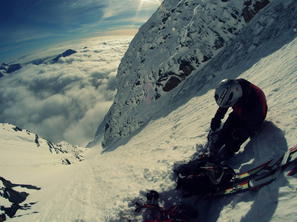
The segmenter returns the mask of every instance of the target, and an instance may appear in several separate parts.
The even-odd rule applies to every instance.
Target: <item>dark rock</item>
[[[22,131],[22,129],[16,126],[12,129],[17,132],[18,131]]]
[[[71,49],[69,49],[64,52],[62,54],[63,57],[66,57],[76,53],[76,51]]]
[[[9,65],[5,63],[2,63],[0,66],[0,70],[2,70],[6,72]]]
[[[161,96],[159,93],[156,93],[155,96],[155,100],[159,99]]]
[[[236,28],[232,27],[230,28],[228,28],[227,31],[232,34],[236,31]]]
[[[62,164],[67,165],[71,165],[71,163],[66,157],[63,161],[62,159]]]
[[[56,63],[61,57],[67,57],[73,54],[77,53],[77,51],[70,49],[67,50],[63,52],[63,53],[58,55],[58,56],[53,59],[52,58],[52,63]]]
[[[252,4],[252,0],[245,0],[244,5],[249,6]]]
[[[5,213],[0,215],[0,222],[5,221],[6,219],[6,215],[11,218],[14,217],[18,210],[20,209],[25,210],[23,209],[29,210],[35,203],[23,203],[26,200],[29,195],[29,193],[15,190],[14,187],[25,189],[30,189],[39,190],[42,188],[31,185],[25,184],[15,184],[8,180],[0,176],[0,181],[2,182],[3,186],[0,187],[0,188],[2,192],[0,192],[0,197],[4,198],[7,202],[11,202],[10,203],[8,207],[0,206],[0,210],[5,211],[3,212]],[[21,203],[24,204],[20,205]]]
[[[61,56],[60,55],[58,56],[51,60],[53,61],[50,62],[55,63],[59,60],[59,59]]]
[[[157,84],[161,84],[162,85],[161,81],[162,82],[168,80],[169,77],[173,75],[177,75],[175,73],[171,71],[163,73],[161,72],[163,71],[159,70],[159,76],[160,76],[157,82]]]
[[[231,13],[231,16],[235,19],[237,19],[237,16],[235,14]]]
[[[9,65],[9,66],[7,70],[7,73],[11,73],[16,71],[22,68],[23,67],[19,64],[13,64]]]
[[[38,148],[39,146],[40,148],[39,137],[36,133],[35,135],[35,142]]]
[[[215,50],[216,49],[222,48],[224,46],[225,40],[221,37],[219,35],[215,41],[214,46]]]
[[[30,62],[31,63],[35,65],[39,65],[43,63],[44,63],[45,59],[37,59]]]
[[[0,73],[0,77],[1,79],[4,75],[1,71]]]
[[[194,69],[194,68],[191,64],[191,62],[184,60],[182,60],[180,64],[179,69],[182,73],[183,77],[184,75],[185,77],[190,75]]]
[[[55,148],[53,143],[51,141],[47,141],[47,143],[50,149],[51,149]]]
[[[247,22],[247,23],[262,9],[270,3],[270,1],[268,0],[258,0],[260,1],[256,1],[252,6],[252,2],[251,1],[247,1],[244,3],[246,6],[242,11],[242,15],[244,18],[245,22]]]
[[[245,7],[242,12],[242,14],[246,23],[247,23],[255,16],[255,12],[250,8],[249,7]]]
[[[254,5],[253,4],[254,9],[256,12],[256,13],[262,9],[270,3],[270,1],[268,0],[262,0],[260,1],[256,1]]]
[[[166,92],[170,91],[180,84],[181,82],[181,81],[178,77],[174,76],[171,76],[169,80],[168,80],[163,88],[164,91]]]
[[[166,14],[162,20],[163,25],[164,24],[164,22],[165,24],[168,19],[170,15],[171,14]]]
[[[105,130],[106,132],[109,127],[109,124],[107,122],[105,125]]]
[[[211,57],[209,56],[204,55],[203,58],[202,62],[205,62],[211,59]]]

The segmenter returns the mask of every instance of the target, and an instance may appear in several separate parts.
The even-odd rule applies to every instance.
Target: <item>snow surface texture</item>
[[[119,86],[115,100],[105,120],[99,128],[105,128],[105,133],[103,143],[107,150],[114,145],[117,141],[127,138],[141,128],[162,109],[171,105],[163,100],[173,97],[177,88],[180,88],[182,83],[188,78],[193,75],[201,77],[200,70],[204,67],[210,67],[209,62],[216,58],[218,53],[223,50],[228,50],[227,43],[232,39],[236,39],[238,35],[245,26],[249,27],[251,18],[265,9],[270,1],[265,0],[255,1],[233,0],[225,1],[209,0],[211,1],[197,0],[165,0],[157,11],[140,30],[130,45],[119,67],[118,74]],[[96,137],[95,144],[100,141]],[[260,30],[256,26],[254,30]],[[263,24],[264,27],[270,24]],[[209,77],[213,74],[209,72]],[[256,34],[251,33],[253,37]]]
[[[84,145],[89,142],[94,135],[97,127],[100,123],[107,112],[113,101],[116,90],[117,81],[115,77],[119,63],[131,40],[131,37],[122,37],[102,39],[102,38],[89,39],[85,40],[81,43],[73,44],[49,51],[35,54],[35,57],[26,57],[19,61],[22,64],[23,68],[0,78],[0,118],[2,122],[8,122],[33,131],[55,142],[65,140],[73,144]],[[71,50],[65,51],[65,47],[70,47],[76,51],[73,55]],[[68,56],[63,57],[61,52],[68,52]]]
[[[37,180],[44,180],[44,176],[51,178],[50,172],[69,165],[77,163],[84,160],[83,153],[84,148],[77,147],[64,142],[57,144],[39,137],[38,135],[31,132],[9,124],[1,124],[0,125],[0,141],[1,139],[0,156],[0,215],[6,215],[6,217],[14,217],[18,210],[29,210],[36,202],[31,202],[27,199],[31,192],[42,190],[40,187],[30,184],[16,184],[10,181],[10,179],[18,178],[19,179],[23,178]]]
[[[131,200],[138,196],[140,190],[153,189],[161,192],[161,196],[169,197],[175,185],[171,178],[172,167],[175,162],[189,159],[195,151],[195,144],[205,144],[210,120],[217,108],[213,96],[213,87],[223,78],[246,78],[262,88],[266,94],[269,107],[267,121],[256,137],[244,144],[239,152],[230,162],[237,171],[244,171],[269,159],[281,155],[287,148],[296,144],[297,122],[296,108],[297,104],[297,2],[293,0],[275,0],[251,21],[250,25],[228,44],[228,49],[221,52],[200,71],[200,75],[192,75],[172,91],[174,96],[162,100],[167,107],[159,107],[159,113],[153,115],[149,109],[144,110],[142,115],[152,115],[151,121],[125,144],[112,151],[105,151],[99,154],[100,149],[87,149],[83,151],[84,161],[76,161],[69,165],[61,164],[64,153],[52,154],[46,140],[39,139],[40,147],[35,143],[36,135],[25,130],[20,131],[13,126],[5,124],[0,126],[0,205],[8,209],[13,201],[3,198],[3,191],[14,193],[20,207],[13,218],[6,216],[9,221],[75,221],[98,222],[111,221],[124,222],[132,209],[128,206]],[[210,222],[252,222],[256,221],[267,222],[296,221],[297,178],[282,175],[278,180],[256,192],[249,192],[217,199],[207,202],[199,202],[194,205],[200,212],[200,220]],[[141,217],[134,217],[135,221],[141,221]],[[1,208],[0,215],[5,211]]]
[[[135,136],[126,144],[111,152],[105,152],[99,156],[96,148],[84,152],[85,160],[76,164],[62,165],[60,157],[49,153],[47,145],[42,150],[36,146],[33,135],[27,135],[26,131],[18,132],[11,130],[12,126],[3,125],[0,135],[1,176],[13,184],[27,185],[27,188],[18,186],[12,188],[20,192],[25,192],[29,194],[25,202],[27,207],[18,210],[12,221],[125,221],[123,213],[121,218],[118,212],[130,212],[128,205],[129,201],[138,195],[140,190],[155,189],[161,192],[170,190],[174,188],[174,183],[170,178],[172,165],[177,161],[186,160],[195,152],[194,144],[205,144],[209,120],[209,113],[216,110],[212,89],[202,95],[193,97],[171,112],[163,117],[150,122],[139,134]],[[297,41],[296,36],[269,55],[264,57],[241,73],[239,77],[246,78],[257,84],[265,90],[270,108],[267,122],[257,137],[243,146],[239,153],[232,161],[234,167],[241,171],[252,167],[268,159],[279,155],[290,146],[296,143],[296,117],[297,95],[294,90],[297,86],[297,67],[296,63]],[[246,222],[257,221],[260,217],[263,222],[274,221],[278,222],[287,221],[295,221],[296,217],[297,187],[297,178],[282,177],[273,183],[254,193],[245,193],[215,200],[211,202],[195,204],[197,208],[202,208],[202,221]],[[8,207],[7,199],[1,199],[1,205]],[[239,70],[244,67],[244,62],[238,65]],[[288,37],[284,34],[280,39]]]
[[[240,35],[238,41],[231,44],[230,51],[221,53],[214,62],[218,66],[206,67],[202,71],[206,80],[200,87],[196,87],[201,77],[195,76],[185,81],[182,88],[178,90],[175,97],[176,102],[171,101],[170,109],[164,109],[127,143],[110,152],[106,151],[100,154],[98,149],[89,149],[84,152],[84,161],[69,165],[62,165],[61,155],[51,154],[45,140],[41,140],[44,148],[36,147],[35,134],[27,135],[27,131],[14,131],[10,125],[2,125],[0,133],[0,173],[3,178],[0,182],[0,189],[14,189],[20,193],[24,192],[28,194],[24,202],[19,204],[22,208],[17,211],[15,217],[11,219],[7,216],[10,221],[79,221],[94,222],[113,221],[124,222],[132,208],[128,206],[130,201],[139,195],[139,191],[147,189],[155,189],[163,195],[169,195],[174,186],[171,176],[172,167],[175,162],[189,159],[195,151],[194,144],[205,144],[210,119],[217,108],[213,98],[213,87],[221,78],[232,77],[245,78],[260,86],[266,93],[269,106],[267,121],[254,139],[244,144],[239,152],[231,161],[232,166],[239,171],[244,171],[273,157],[279,156],[289,147],[296,144],[297,122],[296,108],[297,104],[297,41],[296,22],[297,8],[296,1],[276,1],[258,19],[264,23],[266,19],[270,21],[255,38],[246,34],[254,30],[252,26]],[[278,180],[256,192],[249,192],[217,199],[206,203],[200,202],[194,205],[200,212],[200,220],[210,222],[251,222],[256,221],[267,222],[296,221],[297,179],[293,177],[281,176]],[[0,203],[6,207],[11,203],[5,198],[0,198]],[[16,195],[20,201],[27,194]],[[254,20],[253,27],[257,27],[258,21]],[[134,217],[135,221],[141,221],[141,217]],[[209,71],[218,75],[208,76]],[[253,41],[258,41],[262,44],[254,45]],[[235,50],[240,46],[242,50]]]

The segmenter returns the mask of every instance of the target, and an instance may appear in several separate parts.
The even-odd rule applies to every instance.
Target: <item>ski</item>
[[[236,194],[249,191],[256,191],[276,180],[280,174],[290,166],[294,166],[289,171],[290,176],[297,173],[297,165],[293,165],[297,163],[297,144],[286,151],[283,155],[278,158],[272,159],[244,172],[235,174],[231,181],[223,186],[218,187],[217,191],[207,194],[204,197],[210,198]],[[196,210],[189,206],[182,204],[173,204],[165,207],[159,204],[159,196],[158,192],[152,190],[146,194],[147,200],[146,202],[134,202],[135,210],[134,212],[138,214],[142,214],[145,222],[157,222],[188,221],[188,218],[196,218],[197,214]],[[210,165],[205,167],[211,167]]]
[[[247,171],[242,173],[236,174],[233,180],[233,182],[238,183],[241,181],[245,180],[251,177],[261,171],[269,167],[269,164],[273,161],[271,160],[268,161],[258,166]]]
[[[275,160],[270,160],[254,168],[243,173],[237,174],[231,182],[232,184],[225,188],[221,189],[217,192],[211,196],[221,196],[238,193],[247,191],[252,190],[257,190],[260,188],[273,182],[283,170],[285,170],[288,166],[297,161],[297,145],[292,147],[279,158]],[[296,170],[297,172],[297,167]]]

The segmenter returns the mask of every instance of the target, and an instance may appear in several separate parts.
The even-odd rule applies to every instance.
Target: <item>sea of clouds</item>
[[[116,91],[117,84],[116,77],[117,69],[121,59],[126,51],[131,40],[131,37],[103,38],[99,38],[86,40],[78,44],[75,44],[69,47],[78,52],[68,57],[62,57],[56,64],[42,64],[38,65],[28,64],[18,71],[9,76],[6,76],[0,79],[0,122],[10,123],[31,130],[48,139],[54,142],[58,142],[64,140],[73,144],[83,146],[93,139],[96,129],[105,116],[113,101]]]

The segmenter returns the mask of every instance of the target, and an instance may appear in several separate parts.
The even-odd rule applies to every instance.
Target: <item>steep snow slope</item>
[[[24,131],[14,131],[12,126],[4,125],[0,130],[0,197],[0,205],[7,209],[11,203],[4,197],[4,191],[14,193],[11,189],[18,191],[17,200],[26,199],[18,205],[21,207],[10,221],[125,221],[131,209],[128,204],[141,190],[156,189],[166,196],[175,195],[172,191],[174,183],[171,179],[171,168],[176,161],[187,160],[195,151],[194,144],[205,144],[210,119],[217,109],[213,97],[213,88],[222,78],[246,78],[261,87],[266,92],[269,107],[268,120],[255,138],[243,145],[241,151],[230,162],[235,169],[242,171],[252,167],[272,157],[278,156],[290,146],[296,144],[297,122],[296,108],[297,104],[297,17],[297,2],[292,0],[282,1],[276,0],[256,18],[251,21],[249,27],[241,32],[235,40],[228,43],[228,50],[221,52],[199,71],[200,75],[192,75],[172,91],[171,97],[161,97],[158,103],[151,103],[157,114],[144,107],[140,115],[150,115],[154,118],[125,144],[112,151],[106,151],[100,154],[98,149],[84,151],[85,160],[69,165],[62,165],[63,154],[51,154],[49,150],[50,146],[45,140],[40,139],[40,150],[37,146],[35,134]],[[207,203],[196,203],[202,221],[212,222],[216,221],[235,222],[269,221],[279,222],[296,220],[297,186],[297,178],[281,176],[278,180],[256,192],[237,195],[217,199]],[[161,107],[159,103],[164,103],[167,108]]]
[[[213,60],[219,52],[228,50],[228,41],[234,38],[239,34],[243,27],[248,26],[251,18],[260,11],[260,15],[270,1],[266,0],[249,1],[239,0],[220,1],[214,0],[207,1],[201,0],[165,0],[158,10],[145,25],[143,25],[134,39],[131,43],[119,67],[118,74],[119,86],[115,100],[101,127],[105,127],[105,132],[103,144],[110,147],[117,141],[127,137],[137,130],[144,126],[155,114],[159,112],[158,108],[170,106],[161,99],[172,96],[172,90],[179,86],[185,80],[191,76],[200,76],[199,70],[206,66],[209,66],[209,62]],[[150,113],[142,114],[144,110],[150,110]],[[157,104],[157,106],[151,106],[151,103]],[[263,22],[263,26],[270,25]],[[250,35],[254,36],[253,31]]]
[[[46,187],[39,187],[46,182],[47,184],[55,185],[56,181],[52,180],[54,175],[58,173],[60,169],[63,169],[68,166],[84,160],[83,152],[84,148],[73,146],[65,142],[55,144],[38,136],[38,135],[34,133],[9,124],[0,124],[0,207],[0,215],[5,212],[8,216],[12,217],[19,209],[24,210],[29,210],[37,203],[34,201],[30,201],[31,195]],[[56,186],[50,186],[49,190]],[[31,213],[35,213],[33,209]]]
[[[162,118],[153,120],[127,143],[110,152],[99,154],[97,149],[89,150],[84,154],[85,160],[68,166],[58,164],[61,160],[58,156],[51,161],[53,155],[44,153],[34,143],[34,136],[27,138],[25,131],[20,134],[7,136],[6,130],[0,130],[0,168],[1,176],[15,184],[32,185],[26,188],[17,186],[13,189],[30,193],[26,200],[27,206],[17,211],[16,217],[10,221],[119,221],[124,222],[130,212],[128,204],[130,200],[137,196],[140,190],[153,189],[163,192],[174,189],[174,183],[170,178],[172,165],[177,161],[186,160],[195,152],[194,144],[205,144],[210,118],[217,108],[213,98],[212,82],[199,91],[190,88],[178,94],[183,103],[173,111],[169,113],[164,109]],[[297,36],[292,34],[288,40],[288,33],[284,33],[276,40],[270,41],[268,46],[278,46],[268,56],[263,50],[259,50],[260,59],[255,62],[253,57],[241,62],[233,70],[228,70],[231,78],[236,71],[241,73],[238,77],[246,78],[263,88],[267,96],[269,107],[268,119],[257,137],[243,145],[241,150],[231,163],[237,170],[245,170],[274,156],[278,156],[291,145],[296,144],[297,122],[296,116],[297,98],[296,88],[297,84],[297,53]],[[220,198],[208,203],[197,203],[196,207],[201,211],[201,220],[211,222],[218,221],[231,222],[238,222],[266,221],[280,222],[285,221],[295,221],[296,217],[297,190],[297,178],[281,176],[278,180],[257,192],[231,196],[227,198]],[[30,155],[25,155],[23,151],[30,148]],[[29,142],[19,139],[24,136]],[[250,62],[254,65],[246,67]]]

